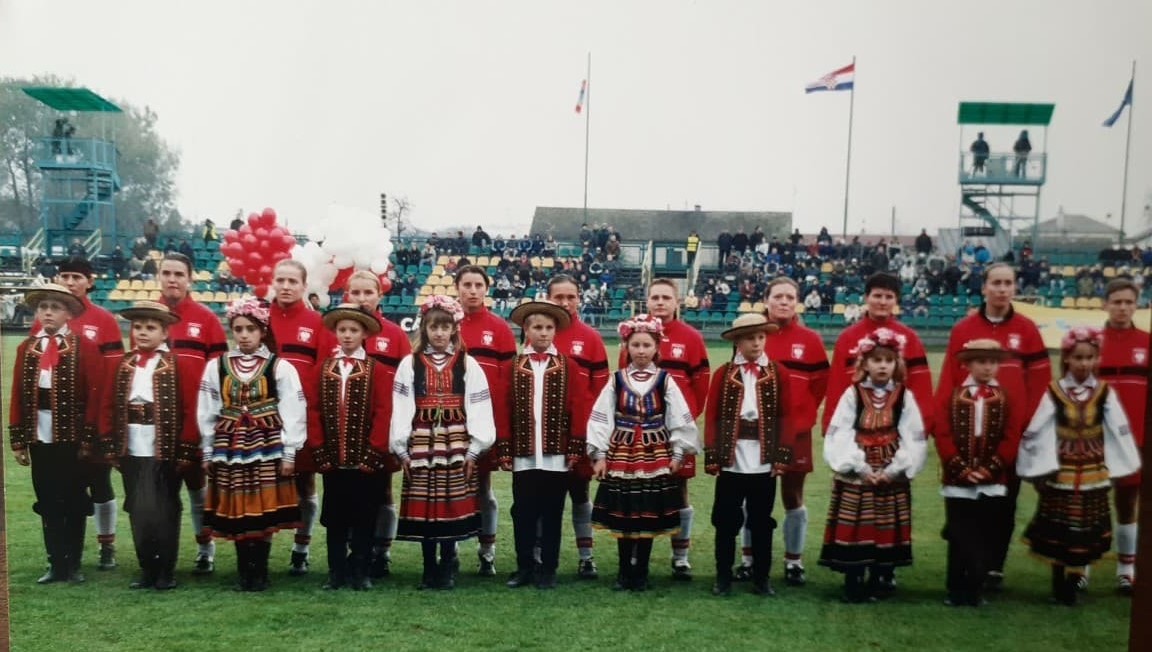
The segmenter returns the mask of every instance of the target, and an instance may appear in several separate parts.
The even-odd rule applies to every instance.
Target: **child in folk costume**
[[[734,342],[735,352],[732,360],[713,373],[706,411],[705,434],[705,467],[708,474],[717,476],[711,521],[716,529],[715,555],[717,574],[713,595],[728,595],[731,590],[736,537],[745,523],[751,536],[753,593],[764,596],[775,595],[768,579],[775,522],[772,516],[776,493],[776,479],[793,460],[794,428],[784,413],[791,404],[787,376],[764,352],[768,332],[779,329],[762,314],[750,313],[739,316],[722,336],[725,340]]]
[[[819,564],[845,574],[844,602],[869,602],[886,596],[894,567],[912,564],[910,480],[923,468],[927,452],[923,423],[915,396],[903,384],[905,373],[902,356],[907,338],[887,328],[878,328],[861,339],[851,354],[859,360],[854,383],[840,395],[826,435],[824,457],[835,474],[827,525]],[[870,575],[865,583],[865,570]]]
[[[262,591],[268,589],[268,561],[272,536],[280,529],[297,527],[301,516],[294,478],[296,453],[305,444],[307,411],[302,385],[293,365],[270,352],[275,343],[271,333],[268,303],[251,297],[230,303],[226,315],[236,348],[206,364],[199,391],[197,411],[205,471],[210,475],[203,523],[215,537],[235,541],[239,576],[238,591]]]
[[[1108,384],[1097,379],[1095,371],[1099,362],[1102,337],[1100,329],[1080,327],[1071,330],[1064,338],[1061,346],[1063,378],[1052,382],[1024,433],[1016,466],[1019,476],[1034,482],[1039,493],[1038,509],[1024,534],[1032,553],[1052,564],[1052,591],[1055,602],[1076,605],[1077,583],[1085,567],[1097,560],[1110,548],[1112,537],[1109,492],[1112,481],[1138,472],[1141,464],[1140,455],[1126,417],[1114,391]]]
[[[688,403],[670,374],[656,366],[663,329],[661,319],[642,314],[620,324],[618,329],[624,341],[627,366],[612,375],[592,408],[587,427],[588,449],[595,475],[600,482],[594,503],[593,524],[617,537],[619,568],[614,590],[645,591],[648,587],[649,562],[654,537],[678,532],[684,499],[677,476],[685,455],[694,454],[698,447],[698,431]]]
[[[521,327],[527,341],[525,352],[514,359],[508,403],[511,420],[510,432],[498,433],[497,450],[502,470],[513,472],[512,489],[514,502],[511,510],[517,558],[517,569],[508,582],[509,589],[534,584],[540,589],[555,588],[559,556],[564,505],[569,485],[569,470],[581,459],[586,458],[586,445],[583,431],[588,421],[583,409],[587,401],[582,390],[575,385],[581,376],[576,361],[559,353],[553,343],[557,330],[570,326],[570,315],[562,306],[546,301],[533,301],[518,305],[509,319]],[[539,533],[540,564],[537,569],[533,554]]]
[[[464,351],[458,327],[465,314],[460,304],[450,297],[439,295],[430,297],[421,307],[422,318],[415,351],[402,360],[394,381],[390,447],[404,469],[397,539],[421,542],[424,565],[420,589],[453,589],[458,568],[457,542],[478,535],[479,527],[477,460],[496,440],[492,403],[485,374],[476,361]],[[441,556],[437,563],[437,546]]]
[[[128,586],[134,589],[170,590],[176,587],[174,573],[178,555],[181,512],[183,508],[180,495],[185,471],[201,461],[196,413],[198,387],[179,372],[180,362],[166,344],[170,326],[181,319],[162,303],[141,300],[121,311],[120,316],[130,321],[133,350],[122,356],[105,391],[101,430],[104,457],[110,462],[118,464],[124,485],[125,509],[128,514],[141,575]]]
[[[998,538],[987,523],[1000,522],[1009,506],[1006,482],[1015,460],[1026,416],[1027,397],[1020,394],[1013,395],[1000,386],[997,377],[1001,361],[1012,355],[995,339],[975,339],[964,344],[957,356],[969,373],[960,385],[938,397],[935,440],[941,463],[946,520],[942,536],[948,541],[946,586],[949,606],[980,606],[983,602],[981,595],[989,563],[995,560]]]
[[[324,589],[335,590],[348,584],[353,590],[370,590],[369,567],[372,540],[378,509],[385,493],[381,485],[391,478],[382,472],[387,456],[391,409],[392,378],[379,363],[367,355],[364,346],[366,337],[380,333],[379,323],[374,315],[356,304],[342,304],[323,315],[324,326],[334,332],[339,345],[338,351],[321,363],[318,410],[320,426],[309,431],[308,440],[324,484],[320,522],[326,528],[329,574]]]
[[[40,329],[19,345],[15,357],[9,418],[10,443],[18,465],[31,467],[32,484],[36,499],[32,509],[41,517],[45,547],[51,568],[36,581],[42,584],[63,581],[79,583],[85,580],[80,568],[87,516],[94,511],[88,492],[83,464],[95,442],[100,410],[100,388],[105,379],[101,352],[94,343],[70,330],[67,324],[71,318],[84,312],[83,304],[62,285],[47,284],[27,292],[26,302],[35,312]]]

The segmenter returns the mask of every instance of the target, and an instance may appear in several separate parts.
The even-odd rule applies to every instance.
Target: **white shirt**
[[[42,443],[50,444],[54,442],[53,431],[53,421],[51,409],[37,409],[37,440]],[[36,337],[41,338],[37,344],[37,350],[41,352],[45,351],[48,345],[48,337],[56,337],[57,345],[61,345],[64,339],[70,332],[66,323],[57,332],[54,336],[49,336],[47,332],[42,328],[36,333]],[[50,389],[52,385],[52,369],[43,369],[39,371],[37,387],[43,389]]]
[[[549,454],[543,454],[543,413],[545,369],[548,365],[548,361],[530,361],[533,374],[533,400],[532,404],[533,418],[533,456],[518,456],[513,458],[513,471],[540,470],[559,472],[567,472],[567,459],[565,455]],[[559,354],[554,346],[550,346],[545,353],[555,356]],[[525,347],[524,354],[530,354],[536,352],[530,347]],[[566,405],[559,408],[566,409]]]
[[[699,447],[699,435],[697,426],[684,397],[673,378],[667,374],[664,390],[665,406],[665,426],[669,434],[669,443],[674,459],[680,459],[685,455],[695,454]],[[596,461],[606,457],[610,439],[615,428],[616,374],[612,374],[593,406],[587,428],[587,441],[589,456]],[[653,387],[660,371],[653,363],[645,369],[637,369],[630,365],[627,371],[629,375],[628,383],[637,394],[644,395]],[[641,381],[631,375],[637,371],[650,373],[649,379]]]
[[[984,484],[967,486],[943,485],[940,492],[941,496],[948,498],[977,499],[981,496],[999,497],[1007,495],[1007,489],[1005,485],[997,483]],[[974,436],[982,438],[986,408],[986,399],[977,396],[981,386],[969,375],[961,386],[973,397],[977,397],[975,401],[973,424]],[[997,379],[992,379],[987,386],[1000,387]]]
[[[1054,473],[1059,470],[1058,440],[1056,433],[1056,405],[1049,392],[1045,392],[1035,414],[1024,432],[1017,460],[1017,473],[1022,478],[1035,478]],[[1139,471],[1141,467],[1140,451],[1136,444],[1126,415],[1114,391],[1109,391],[1103,405],[1103,430],[1105,463],[1111,478],[1119,478],[1128,476]],[[1078,400],[1086,399],[1099,384],[1095,376],[1091,376],[1083,383],[1077,383],[1069,374],[1057,382],[1065,394]],[[1081,485],[1079,489],[1091,489],[1109,485],[1105,482],[1100,484]],[[1049,483],[1053,487],[1070,490],[1075,487]]]
[[[773,469],[773,463],[761,464],[761,445],[758,440],[736,439],[734,454],[734,464],[723,468],[725,472],[755,474],[770,473]],[[743,385],[739,420],[757,422],[759,419],[756,384],[759,380],[759,376],[741,367],[748,361],[741,353],[736,353],[731,363],[739,368]],[[762,354],[754,361],[763,368],[769,361],[766,354]]]
[[[170,351],[166,344],[160,344],[150,358],[143,367],[135,367],[128,397],[129,404],[149,404],[154,403],[153,377],[158,364],[161,353]],[[155,457],[155,425],[130,424],[127,425],[128,447],[128,455],[134,457]]]
[[[352,370],[352,365],[345,364],[340,362],[336,364],[341,376],[341,389],[340,391],[341,401],[343,401],[347,387],[347,382]],[[355,360],[366,361],[366,350],[361,346],[351,354],[345,354],[342,349],[337,349],[333,357],[340,361],[347,358]]]
[[[465,398],[466,428],[471,440],[469,445],[468,456],[473,461],[494,444],[496,437],[491,397],[486,377],[480,365],[470,356],[465,355]],[[412,432],[413,420],[416,414],[416,409],[413,382],[414,378],[413,356],[409,354],[402,359],[396,371],[393,389],[393,409],[391,427],[390,450],[402,460],[409,459],[408,445]],[[441,370],[449,358],[438,364],[433,362]]]
[[[278,403],[277,409],[283,425],[281,435],[283,450],[283,460],[293,463],[297,451],[304,445],[306,438],[307,406],[302,386],[295,368],[287,361],[279,358],[275,361],[274,378],[277,385]],[[205,461],[211,461],[213,439],[215,435],[215,426],[223,406],[220,390],[220,368],[221,358],[217,357],[207,362],[202,377],[198,396],[197,419],[201,437],[201,443]],[[266,346],[262,345],[251,357],[267,359],[272,355]],[[247,357],[238,350],[231,350],[226,354],[228,358]],[[244,374],[237,373],[237,377],[246,382],[252,379],[255,371]]]
[[[857,411],[857,396],[855,386],[850,386],[844,392],[837,403],[824,443],[824,458],[840,480],[858,484],[862,483],[861,475],[871,471],[863,450],[856,443],[855,423]],[[902,413],[896,426],[900,443],[890,464],[882,471],[892,479],[912,479],[923,467],[926,459],[927,445],[922,417],[911,390],[905,388]],[[890,382],[883,387],[876,387],[866,379],[861,385],[866,389],[874,389],[883,395],[893,390],[895,386]]]

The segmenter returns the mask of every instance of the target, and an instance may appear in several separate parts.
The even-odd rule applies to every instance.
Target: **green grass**
[[[87,584],[36,586],[45,559],[27,471],[5,453],[13,649],[22,650],[193,650],[207,646],[258,649],[342,650],[365,649],[441,650],[454,645],[502,649],[593,649],[696,650],[783,647],[793,650],[1070,650],[1114,650],[1126,645],[1130,602],[1113,594],[1114,557],[1100,564],[1083,606],[1075,610],[1047,605],[1048,572],[1016,542],[1007,568],[1008,589],[983,610],[953,610],[942,606],[945,546],[939,535],[944,519],[934,460],[914,484],[915,565],[899,572],[900,590],[892,601],[873,605],[841,605],[837,600],[842,576],[816,566],[830,486],[829,472],[818,466],[807,485],[810,524],[806,556],[810,584],[797,590],[777,582],[778,598],[763,601],[740,590],[728,600],[711,597],[713,534],[709,521],[713,481],[705,475],[690,483],[697,515],[691,557],[698,577],[691,583],[674,585],[668,576],[668,542],[658,541],[654,553],[654,590],[645,594],[615,594],[609,589],[615,570],[615,547],[608,536],[597,535],[597,556],[603,577],[597,582],[577,582],[571,527],[566,521],[560,589],[550,592],[504,589],[504,574],[512,569],[510,473],[495,476],[501,512],[497,578],[483,579],[474,576],[475,543],[462,543],[463,574],[456,592],[417,592],[420,567],[418,546],[399,542],[394,549],[394,574],[369,593],[319,591],[324,569],[323,543],[313,545],[314,572],[303,579],[286,576],[291,534],[281,533],[273,546],[273,589],[263,594],[233,593],[234,555],[230,545],[219,544],[217,576],[204,579],[188,574],[194,550],[185,515],[178,590],[167,593],[128,591],[134,560],[127,517],[120,514],[118,571],[95,571],[96,544],[90,523],[86,555]],[[16,337],[3,338],[3,395],[8,396]],[[1034,492],[1025,488],[1018,513],[1021,528],[1034,509]],[[715,365],[727,357],[727,346],[712,347]],[[777,535],[775,568],[779,571],[782,545]],[[931,355],[933,368],[939,367],[941,354]]]

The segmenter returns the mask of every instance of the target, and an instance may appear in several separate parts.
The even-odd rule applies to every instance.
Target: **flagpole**
[[[1128,107],[1128,115],[1124,167],[1122,189],[1122,196],[1120,216],[1120,244],[1122,244],[1125,236],[1126,203],[1129,167],[1130,146],[1131,140],[1131,130],[1133,118],[1134,101],[1130,101]],[[1132,63],[1132,71],[1130,79],[1130,87],[1134,93],[1134,83],[1136,64],[1135,58]]]
[[[589,162],[590,128],[590,122],[591,104],[590,100],[591,92],[591,53],[588,51],[587,58],[586,85],[584,113],[585,113],[586,124],[584,162],[584,182],[583,205],[583,223],[587,224],[588,220],[588,184]]]
[[[853,78],[853,86],[850,90],[850,105],[848,127],[848,138],[846,163],[843,220],[842,236],[847,243],[850,179],[852,140],[854,105],[854,98],[855,76]],[[854,67],[857,58],[853,55],[852,63],[853,71],[855,72]]]

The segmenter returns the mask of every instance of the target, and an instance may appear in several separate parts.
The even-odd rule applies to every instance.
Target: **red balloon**
[[[254,229],[254,234],[256,238],[260,240],[266,240],[269,236],[269,230],[261,226]]]
[[[388,294],[393,286],[392,282],[386,275],[380,275],[379,280],[382,294]]]
[[[270,208],[265,208],[261,215],[261,223],[268,228],[272,228],[276,223],[277,215],[274,209]]]
[[[253,233],[253,228],[248,224],[243,224],[239,230],[238,229],[238,233],[241,237],[241,241],[243,238],[243,236]]]
[[[232,242],[225,245],[221,249],[224,254],[232,258],[242,258],[246,250],[243,244],[237,241],[238,242]]]
[[[258,246],[258,239],[256,235],[250,234],[243,235],[241,240],[244,250],[249,251],[253,249]]]
[[[280,240],[282,236],[285,232],[281,227],[277,226],[272,226],[267,228],[268,234],[267,238],[274,240]]]
[[[256,297],[262,299],[266,298],[269,292],[269,288],[268,284],[264,283],[265,284],[259,284],[254,287],[254,292]]]
[[[283,260],[291,258],[291,254],[286,251],[277,251],[272,254],[272,260],[274,263],[278,263]]]
[[[297,242],[295,236],[288,233],[285,233],[282,237],[282,247],[285,252],[290,252],[292,248],[296,246]]]
[[[248,224],[253,230],[259,226],[260,226],[261,218],[260,214],[254,213],[250,213],[247,219]]]
[[[264,264],[264,255],[259,251],[249,251],[246,255],[246,261],[251,268],[258,269]]]
[[[268,252],[272,251],[272,241],[265,239],[261,239],[259,242],[260,251],[264,252]]]
[[[235,277],[243,277],[247,270],[245,263],[239,259],[229,259],[228,263],[231,273]]]
[[[272,266],[268,265],[262,265],[259,269],[259,273],[260,277],[266,279],[270,281],[273,274],[273,270]]]
[[[223,242],[228,243],[237,242],[239,238],[239,233],[235,230],[229,229],[224,232],[223,237]]]

